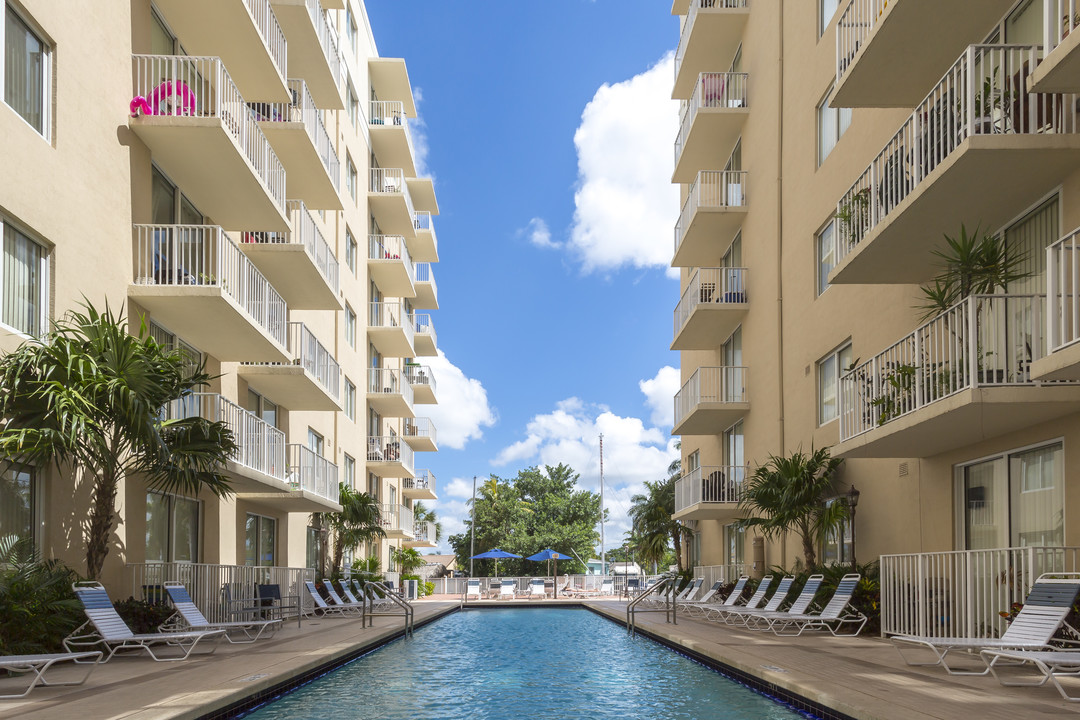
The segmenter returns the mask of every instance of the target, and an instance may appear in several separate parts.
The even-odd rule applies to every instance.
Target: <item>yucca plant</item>
[[[13,536],[0,537],[0,654],[30,654],[56,652],[62,650],[61,640],[82,622],[81,607],[72,590],[72,584],[79,579],[76,572],[57,560],[41,560],[31,541]]]

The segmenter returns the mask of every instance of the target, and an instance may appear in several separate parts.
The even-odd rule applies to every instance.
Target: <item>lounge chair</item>
[[[21,693],[0,695],[0,699],[8,699],[24,697],[37,686],[68,686],[82,684],[101,661],[103,654],[100,650],[81,652],[10,656],[0,656],[0,669],[13,674],[32,673],[32,678],[28,687]],[[45,680],[45,673],[55,664],[68,661],[79,663],[87,663],[92,657],[94,661],[79,680],[59,682]]]
[[[530,581],[528,599],[538,598],[543,600],[546,596],[546,591],[544,581],[542,578],[534,578]]]
[[[722,603],[710,602],[715,595],[715,590],[711,595],[707,593],[706,597],[699,601],[688,603],[683,603],[679,609],[685,610],[689,616],[693,616],[699,612],[703,617],[708,609],[718,607],[730,607],[736,604],[742,595],[749,578],[746,576],[741,576],[737,581],[731,592],[727,596]]]
[[[690,611],[688,609],[711,601],[713,597],[723,585],[723,580],[714,582],[712,586],[699,598],[695,600],[686,600],[676,603],[676,610]]]
[[[1053,636],[1065,621],[1080,591],[1080,573],[1055,573],[1042,576],[1036,580],[1023,607],[1000,638],[979,638],[896,636],[890,638],[906,664],[916,666],[930,666],[941,665],[948,673],[958,675],[984,675],[991,672],[990,661],[981,651],[986,650],[1047,650]],[[985,667],[980,670],[958,670],[950,667],[946,659],[949,652],[957,649],[967,651],[969,655],[977,652]],[[901,646],[914,646],[929,649],[935,656],[934,662],[912,662],[903,653]]]
[[[501,583],[499,596],[500,600],[509,598],[510,600],[515,599],[516,595],[516,582],[512,579],[503,579]]]
[[[861,577],[859,574],[848,574],[841,579],[831,599],[818,614],[797,613],[794,606],[786,613],[778,613],[768,618],[766,627],[777,635],[784,636],[797,636],[810,629],[819,629],[828,630],[833,636],[846,635],[858,635],[869,619],[856,609],[851,607],[851,602]],[[858,626],[852,633],[838,633],[839,629],[851,623]]]
[[[794,580],[794,576],[785,576],[779,582],[776,589],[766,604],[760,610],[756,608],[749,608],[731,607],[724,615],[722,620],[728,624],[739,626],[748,626],[754,615],[761,612],[776,613],[787,597]]]
[[[480,579],[468,579],[467,582],[465,597],[466,601],[473,596],[478,600],[482,599],[482,593]]]
[[[109,651],[100,662],[107,662],[118,652],[124,650],[146,651],[155,661],[162,662],[186,660],[200,641],[209,638],[219,642],[225,635],[225,630],[205,630],[182,632],[167,632],[135,634],[116,611],[104,587],[98,583],[74,583],[73,589],[89,619],[62,640],[66,651],[74,652],[100,645]],[[180,657],[159,657],[153,647],[161,645],[180,650]],[[215,641],[209,654],[214,652],[218,645]]]
[[[629,598],[634,597],[642,591],[641,582],[639,578],[630,578],[626,579],[625,596]]]
[[[824,579],[822,574],[815,574],[808,577],[800,593],[788,608],[784,611],[776,610],[772,611],[765,609],[751,611],[746,614],[746,627],[753,629],[765,629],[771,626],[774,619],[801,615],[808,610],[816,595]]]
[[[1001,684],[1007,686],[1042,686],[1049,682],[1056,688],[1064,699],[1071,702],[1080,702],[1080,697],[1068,694],[1060,682],[1058,677],[1080,677],[1080,651],[1066,651],[996,650],[982,650],[980,654],[987,663],[990,671]],[[996,665],[999,660],[1004,660],[1025,665],[1030,663],[1042,674],[1042,678],[1037,680],[1020,680],[1006,679],[998,674]]]
[[[400,607],[390,597],[390,590],[380,583],[369,583],[365,586],[361,587],[358,581],[352,580],[358,591],[358,596],[363,600],[367,600],[370,604],[373,611],[380,610],[386,608],[395,608]]]
[[[280,584],[257,584],[256,589],[256,603],[259,609],[259,617],[264,619],[273,618],[284,620],[286,611],[296,611],[298,629],[304,614],[300,595],[282,595]]]
[[[313,602],[313,608],[311,613],[318,617],[323,617],[331,615],[337,615],[342,616],[351,609],[340,605],[329,605],[318,591],[313,581],[307,580],[304,584]]]
[[[757,587],[756,591],[746,603],[742,605],[737,604],[738,597],[735,602],[728,602],[735,593],[733,593],[722,605],[704,608],[704,618],[711,621],[722,621],[726,613],[737,608],[752,609],[758,608],[764,600],[773,579],[773,575],[769,575],[762,578]]]
[[[173,582],[164,582],[164,589],[176,612],[171,620],[179,621],[177,626],[185,630],[195,631],[204,630],[224,630],[226,641],[237,644],[253,643],[269,631],[268,638],[282,626],[282,619],[257,620],[213,623],[209,622],[194,602],[184,584]],[[241,632],[243,639],[234,638],[231,632]]]
[[[672,602],[677,606],[681,602],[687,601],[694,597],[704,582],[702,578],[694,579],[694,580],[685,587],[682,592],[675,595]]]
[[[324,589],[330,601],[330,605],[344,608],[347,611],[354,611],[362,614],[364,610],[364,606],[362,602],[357,601],[351,602],[344,600],[336,591],[331,580],[324,578],[323,583]]]

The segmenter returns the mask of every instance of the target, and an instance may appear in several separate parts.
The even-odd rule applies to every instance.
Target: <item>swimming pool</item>
[[[334,717],[396,720],[556,718],[690,720],[785,720],[806,717],[646,638],[630,639],[623,628],[583,608],[536,609],[490,609],[459,612],[417,630],[413,639],[394,641],[245,716],[251,720],[273,720]]]

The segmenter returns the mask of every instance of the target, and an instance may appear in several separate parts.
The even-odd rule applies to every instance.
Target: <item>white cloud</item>
[[[437,357],[424,358],[425,364],[430,365],[436,383],[438,404],[426,406],[425,411],[435,425],[440,446],[455,449],[463,449],[468,441],[481,438],[485,427],[490,427],[495,424],[497,417],[494,409],[489,406],[486,389],[479,380],[467,377],[464,372],[448,360],[440,349]]]
[[[574,198],[576,207],[569,242],[580,257],[584,272],[611,270],[627,266],[639,268],[669,267],[672,253],[671,237],[678,212],[678,188],[670,182],[673,165],[673,145],[678,129],[678,103],[670,98],[671,79],[673,75],[673,55],[669,53],[650,69],[624,82],[602,85],[583,111],[581,123],[573,137],[578,156],[578,185]]]
[[[639,381],[639,388],[646,397],[646,405],[651,408],[651,422],[655,425],[661,427],[671,427],[674,423],[674,397],[681,385],[680,371],[670,366],[665,366],[660,369],[654,378]]]
[[[447,497],[470,498],[472,494],[472,488],[471,479],[459,478],[453,478],[449,483],[443,484],[437,483],[436,488],[437,494],[441,497]]]
[[[420,107],[423,100],[423,92],[421,86],[413,87],[413,98],[417,113],[417,117],[409,119],[408,125],[412,140],[416,177],[429,177],[434,181],[434,176],[427,164],[427,159],[429,152],[429,145],[426,133],[426,125],[420,112]]]
[[[552,240],[550,230],[547,224],[542,218],[533,217],[525,227],[517,231],[517,236],[526,236],[532,244],[538,247],[546,249],[556,249],[561,247],[561,244]]]

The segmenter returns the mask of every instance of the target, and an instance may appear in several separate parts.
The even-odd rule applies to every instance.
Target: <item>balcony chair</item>
[[[913,666],[942,666],[950,675],[985,675],[991,672],[990,657],[981,651],[1004,650],[1020,650],[1039,651],[1048,649],[1055,634],[1065,621],[1080,593],[1080,573],[1055,573],[1041,576],[1035,581],[1023,607],[1000,638],[929,637],[904,635],[892,636],[891,640],[906,663]],[[984,667],[980,670],[958,670],[948,665],[947,656],[954,649],[965,650],[970,656],[978,652]],[[911,662],[900,648],[909,646],[924,647],[933,653],[935,660],[931,662]]]
[[[748,576],[741,576],[725,600],[721,603],[709,602],[712,596],[708,595],[697,602],[686,603],[682,603],[680,608],[676,608],[685,610],[687,614],[693,616],[699,612],[703,618],[709,608],[718,607],[730,607],[735,605],[742,595],[748,580]]]
[[[234,644],[245,644],[254,642],[267,633],[266,637],[270,637],[281,627],[282,621],[278,619],[210,623],[194,602],[185,586],[181,583],[173,582],[166,582],[163,587],[176,612],[166,623],[179,629],[192,631],[209,630],[225,630],[225,640]],[[242,639],[233,635],[234,631],[239,633]]]
[[[0,656],[0,669],[12,675],[32,673],[31,683],[23,692],[0,695],[0,699],[8,699],[26,697],[36,686],[69,686],[82,684],[101,661],[103,653],[99,651],[28,655]],[[61,682],[45,680],[45,674],[53,665],[67,661],[90,665],[85,674],[78,680]],[[93,658],[92,664],[87,662]]]
[[[253,597],[240,597],[243,593],[243,589],[238,585],[234,585],[226,582],[222,587],[222,601],[225,608],[226,616],[235,620],[260,619],[261,607],[257,599]]]
[[[724,603],[718,606],[703,608],[705,619],[713,621],[723,621],[727,613],[740,609],[756,609],[761,605],[773,580],[773,575],[768,575],[761,579],[755,592],[744,605],[737,605],[737,597],[732,601],[733,592]]]
[[[809,598],[804,606],[803,601],[806,589],[787,612],[755,616],[758,629],[767,629],[780,636],[797,636],[807,629],[827,629],[833,636],[846,635],[858,635],[869,619],[850,605],[855,591],[860,580],[860,574],[848,574],[841,579],[832,597],[819,614],[809,614],[805,612],[813,598]],[[838,633],[839,628],[850,624],[858,625],[852,633]],[[807,588],[811,584],[808,579]]]

